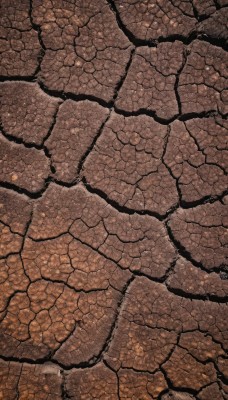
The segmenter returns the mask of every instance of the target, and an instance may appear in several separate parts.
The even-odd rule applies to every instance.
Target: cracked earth
[[[226,0],[1,0],[0,117],[0,379],[0,400],[228,400],[228,363],[226,358],[228,343],[227,302],[228,291],[227,178],[228,159],[227,146],[227,30],[228,4]]]

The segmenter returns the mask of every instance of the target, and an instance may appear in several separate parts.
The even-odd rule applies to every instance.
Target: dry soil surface
[[[226,357],[228,344],[227,301],[228,290],[227,179],[228,160],[227,145],[227,34],[228,4],[226,0],[1,0],[1,54],[0,77],[1,106],[0,161],[0,400],[228,400],[228,365]]]

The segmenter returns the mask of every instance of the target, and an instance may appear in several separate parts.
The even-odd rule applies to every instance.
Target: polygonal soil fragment
[[[143,215],[120,213],[104,201],[99,196],[90,194],[80,185],[70,189],[62,188],[56,185],[50,185],[42,199],[37,202],[34,211],[33,220],[29,230],[29,236],[35,239],[43,239],[57,236],[70,230],[71,234],[77,239],[97,250],[113,261],[118,262],[122,268],[128,268],[132,271],[140,271],[154,277],[162,277],[169,268],[175,257],[175,251],[169,240],[163,224],[155,218]],[[162,251],[165,247],[166,251]]]
[[[208,1],[202,0],[193,0],[192,2],[194,9],[194,14],[198,16],[198,19],[203,20],[208,18],[211,14],[215,13],[216,9],[215,2],[212,0],[206,0]]]
[[[197,31],[215,39],[227,41],[227,28],[228,10],[226,9],[221,9],[216,12],[212,14],[209,18],[201,22],[197,28]]]
[[[89,101],[75,102],[68,100],[60,107],[55,126],[50,137],[45,144],[49,150],[52,159],[52,163],[56,171],[55,176],[56,178],[65,182],[72,182],[77,178],[79,165],[82,158],[91,146],[97,135],[102,124],[108,116],[108,110],[95,103]]]
[[[10,142],[1,135],[0,138],[0,180],[5,183],[12,184],[29,192],[33,193],[42,190],[44,186],[45,180],[48,176],[50,171],[49,167],[50,163],[49,159],[46,157],[43,151],[32,148],[27,148],[21,145]]]
[[[23,242],[23,238],[21,235],[11,232],[11,231],[10,227],[1,222],[0,223],[0,257],[5,257],[10,254],[12,253],[19,252],[21,248]]]
[[[175,345],[177,337],[175,332],[170,332],[160,328],[158,329],[151,329],[150,327],[130,322],[124,319],[119,322],[118,329],[113,342],[108,353],[107,360],[113,368],[118,370],[120,367],[142,371],[148,371],[152,373],[157,371]]]
[[[14,77],[19,76],[26,77],[34,75],[39,64],[39,57],[42,51],[38,38],[38,34],[32,27],[29,14],[30,12],[30,0],[23,0],[15,2],[14,0],[1,0],[1,17],[0,21],[1,31],[1,39],[0,74],[7,77],[10,76]]]
[[[193,119],[185,122],[186,127],[189,133],[193,138],[198,145],[199,149],[205,154],[207,164],[216,164],[227,173],[228,171],[228,134],[227,132],[228,128],[228,124],[226,120],[221,118],[217,116],[218,117],[212,118]]]
[[[161,400],[195,400],[195,397],[192,395],[186,392],[178,392],[171,390],[169,392],[163,395],[162,394]]]
[[[227,55],[225,51],[220,48],[203,41],[194,40],[189,49],[190,53],[187,59],[187,61],[180,75],[178,89],[183,114],[208,112],[213,111],[218,111],[223,114],[227,114],[227,94],[226,90],[227,70]]]
[[[86,362],[91,363],[102,355],[103,350],[106,346],[107,341],[110,336],[110,332],[115,321],[118,305],[121,299],[121,293],[110,287],[108,290],[96,291],[87,294],[82,293],[78,301],[78,308],[76,316],[78,325],[71,336],[62,345],[57,351],[54,357],[57,361],[65,365],[74,365]]]
[[[189,294],[189,296],[201,296],[205,297],[210,296],[225,300],[228,295],[228,280],[222,280],[217,273],[208,273],[195,266],[190,262],[184,259],[185,258],[180,258],[177,262],[175,266],[174,270],[172,274],[167,281],[169,288],[176,290],[185,294]]]
[[[11,232],[18,233],[22,235],[25,233],[27,225],[30,219],[32,207],[25,195],[20,195],[12,191],[7,190],[2,188],[0,191],[0,220],[5,224],[10,226]]]
[[[46,0],[41,4],[39,0],[34,0],[32,14],[34,22],[40,26],[41,30],[42,38],[47,49],[41,65],[40,79],[49,89],[99,97],[106,101],[111,101],[115,93],[115,88],[123,75],[130,56],[131,47],[130,43],[118,26],[115,17],[107,4],[105,0],[99,0],[95,2],[87,1],[81,1],[76,3],[63,0],[60,7],[58,0],[54,0],[51,4]]]
[[[72,332],[75,327],[74,313],[77,308],[77,302],[79,295],[75,293],[61,284],[55,284],[40,280],[30,285],[28,289],[27,293],[17,293],[10,301],[8,306],[6,315],[1,322],[1,354],[11,357],[24,357],[34,359],[46,356],[52,351],[56,349],[67,336]]]
[[[20,256],[15,254],[11,254],[5,259],[0,259],[0,313],[6,308],[9,299],[15,292],[20,291],[24,291],[28,288],[29,280],[25,274],[22,262]]]
[[[228,385],[221,381],[220,380],[219,385],[222,391],[223,397],[224,400],[227,400],[228,394]],[[203,400],[205,400],[204,398]]]
[[[219,356],[224,355],[224,351],[221,346],[221,345],[213,341],[213,339],[208,335],[198,331],[190,332],[182,333],[180,337],[178,345],[182,348],[186,349],[197,361],[204,362],[209,361],[215,359],[217,360]]]
[[[161,214],[164,214],[178,202],[178,196],[175,182],[162,162],[162,158],[164,150],[167,132],[167,127],[156,122],[151,118],[146,116],[128,117],[124,117],[116,114],[112,114],[94,148],[84,164],[84,173],[86,180],[92,187],[103,191],[110,199],[115,201],[122,206],[137,210],[147,210]]]
[[[199,362],[186,351],[184,349],[177,347],[172,354],[169,360],[164,364],[164,368],[168,376],[172,383],[176,387],[187,388],[191,389],[198,390],[212,382],[216,381],[216,371],[212,362],[205,364]]]
[[[121,291],[130,277],[130,272],[122,270],[114,263],[96,252],[89,247],[74,239],[68,234],[55,239],[35,242],[30,239],[26,239],[22,255],[23,263],[27,274],[32,281],[42,278],[54,281],[61,281],[78,290],[88,291],[95,290],[108,289],[109,285]]]
[[[224,7],[226,7],[228,5],[228,1],[226,0],[217,0],[218,4],[221,8]]]
[[[157,399],[160,393],[167,388],[167,384],[163,375],[161,372],[157,372],[154,374],[144,373],[126,369],[121,369],[118,373],[119,380],[120,400],[133,399],[141,399],[146,400]]]
[[[205,365],[200,362],[213,359],[215,363],[218,356],[225,353],[217,342],[225,344],[224,336],[228,325],[224,319],[224,312],[226,312],[226,305],[182,298],[167,291],[164,285],[152,282],[144,278],[136,278],[127,290],[125,300],[123,304],[114,336],[107,353],[106,358],[111,367],[117,370],[121,368],[132,368],[139,371],[151,372],[155,371],[165,362],[164,367],[166,371],[170,370],[176,387],[194,387],[199,390],[204,384],[216,381],[216,370],[211,362]],[[189,379],[185,386],[185,361],[181,358],[188,352],[176,346],[183,346],[188,350],[189,354],[189,373],[194,379]],[[178,338],[181,332],[189,332],[187,337],[180,340]],[[183,365],[177,370],[178,363],[176,354],[179,354],[178,359]],[[197,362],[191,353],[195,356],[196,352],[201,361]],[[207,338],[202,332],[208,333],[211,337]],[[172,362],[166,361],[171,355]],[[199,350],[198,352],[196,343],[198,343]]]
[[[0,189],[0,399],[5,400],[97,400],[228,400],[228,387],[226,383],[228,373],[226,352],[228,348],[227,303],[228,288],[227,249],[227,170],[226,77],[226,40],[227,0],[124,0],[18,0],[2,0],[0,87],[1,91],[0,182],[5,189]]]
[[[91,400],[95,399],[100,400],[104,399],[117,400],[119,399],[118,394],[118,384],[116,375],[102,363],[91,368],[85,369],[72,370],[67,377],[66,382],[66,389],[68,394],[70,398],[76,399],[87,400]]]
[[[40,146],[47,135],[51,126],[54,121],[54,116],[57,111],[60,100],[49,96],[41,90],[36,83],[20,82],[6,82],[1,84],[0,83],[0,88],[2,96],[0,111],[0,115],[3,128],[5,132],[27,143],[34,143]]]
[[[137,49],[123,85],[120,90],[115,104],[117,108],[130,112],[134,112],[146,109],[154,112],[160,118],[168,120],[177,115],[179,111],[175,90],[176,76],[180,70],[184,61],[183,54],[184,48],[182,42],[176,41],[173,43],[162,43],[157,46],[152,48],[148,47],[141,47]]]
[[[228,359],[226,358],[227,359],[220,357],[218,360],[218,367],[220,371],[227,380],[228,378]]]
[[[182,200],[185,204],[200,200],[205,197],[218,195],[222,194],[228,183],[226,172],[226,168],[228,164],[228,154],[227,150],[228,136],[225,127],[220,120],[217,121],[212,118],[206,118],[204,119],[193,119],[185,122],[176,121],[171,124],[171,129],[164,157],[165,164],[171,169],[173,176],[177,179],[177,183],[180,189]]]
[[[23,241],[23,236],[21,236],[25,233],[31,214],[31,206],[25,196],[10,191],[5,189],[0,189],[0,257],[5,257],[11,253],[15,253],[20,251]]]
[[[222,392],[221,389],[217,383],[212,383],[214,384],[210,385],[203,389],[202,390],[198,395],[198,398],[201,400],[206,400],[210,399],[217,400],[226,400],[227,398],[226,396],[225,398],[225,393]]]
[[[27,399],[48,400],[61,400],[61,387],[62,379],[60,373],[60,369],[56,366],[50,364],[40,365],[31,365],[24,363],[23,364],[12,362],[1,361],[0,362],[0,398],[6,400],[11,400],[18,399],[23,400]]]
[[[225,265],[228,253],[227,244],[227,206],[219,202],[216,202],[212,204],[204,204],[192,209],[179,209],[173,214],[168,225],[170,228],[175,241],[180,243],[196,262],[201,263],[205,268],[209,270],[221,268]]]
[[[3,399],[10,400],[18,398],[17,392],[18,390],[18,385],[21,372],[21,364],[12,362],[8,362],[1,360],[0,361],[0,398]]]
[[[128,30],[137,38],[143,40],[156,40],[160,38],[166,38],[175,35],[180,35],[184,37],[188,36],[194,28],[197,21],[194,17],[194,11],[191,2],[185,0],[181,1],[176,0],[172,1],[164,0],[161,1],[145,0],[139,2],[128,0],[127,1],[115,0],[118,12],[122,21]]]
[[[18,293],[14,295],[10,301],[4,316],[2,316],[0,337],[1,341],[0,348],[1,354],[7,357],[25,357],[34,360],[52,355],[58,350],[54,357],[66,365],[87,362],[100,353],[109,334],[121,294],[115,290],[111,288],[107,290],[96,291],[89,293],[78,293],[61,283],[53,283],[50,281],[38,280],[29,286],[27,293]]]

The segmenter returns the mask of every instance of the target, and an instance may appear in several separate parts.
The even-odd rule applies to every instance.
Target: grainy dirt
[[[0,178],[0,400],[228,400],[228,365],[226,357],[228,344],[227,303],[228,288],[227,245],[227,96],[227,0],[2,0],[0,86],[1,97]]]

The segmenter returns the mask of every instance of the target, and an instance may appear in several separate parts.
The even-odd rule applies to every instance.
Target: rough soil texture
[[[228,363],[227,359],[228,337],[227,301],[228,295],[228,195],[227,74],[227,36],[228,2],[224,0],[1,0],[0,119],[0,400],[228,400]]]

